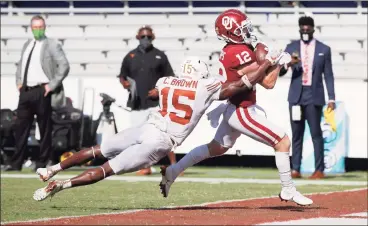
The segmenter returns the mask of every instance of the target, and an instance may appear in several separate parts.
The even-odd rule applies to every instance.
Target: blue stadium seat
[[[107,8],[122,7],[124,6],[123,2],[117,1],[74,1],[74,7],[77,8]]]
[[[239,1],[193,1],[193,7],[239,7],[240,3]]]
[[[14,1],[13,3],[13,7],[26,8],[64,8],[69,7],[69,3],[66,1]]]
[[[357,2],[353,1],[301,1],[301,5],[302,4],[306,7],[316,8],[319,7],[329,7],[340,8],[344,8],[348,7],[350,8],[357,7]]]
[[[279,7],[281,6],[280,2],[276,1],[245,1],[245,6],[248,7]]]
[[[153,7],[157,8],[164,7],[187,7],[188,5],[189,4],[185,1],[129,1],[129,7],[138,7],[142,8],[147,7]]]

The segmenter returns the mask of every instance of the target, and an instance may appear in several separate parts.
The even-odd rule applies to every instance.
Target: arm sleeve
[[[209,78],[211,79],[206,79],[203,86],[204,86],[204,92],[207,93],[208,96],[211,97],[212,100],[219,100],[220,95],[221,91],[222,84],[220,80]]]
[[[50,41],[50,51],[54,61],[57,63],[57,69],[55,70],[56,74],[55,74],[53,79],[49,82],[50,89],[53,91],[54,90],[62,84],[62,82],[68,74],[70,69],[69,63],[62,48],[60,43],[56,41]]]
[[[335,100],[334,80],[334,76],[332,68],[331,54],[331,50],[329,46],[328,48],[325,56],[324,73],[324,77],[327,88],[327,91],[330,102],[331,101]]]
[[[127,80],[127,77],[130,77],[129,70],[129,64],[128,53],[124,58],[121,66],[120,73],[118,77],[122,77],[125,80]]]

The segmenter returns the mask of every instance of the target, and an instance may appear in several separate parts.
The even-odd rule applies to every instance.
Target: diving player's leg
[[[59,172],[63,170],[67,169],[71,167],[83,164],[95,158],[103,157],[102,156],[99,144],[95,146],[89,148],[83,149],[75,153],[70,157],[59,163],[46,168],[38,168],[36,171],[42,181],[47,181],[50,179]]]
[[[135,137],[139,132],[139,128],[130,128],[119,133],[115,134],[108,139],[102,144],[102,148],[98,145],[88,148],[80,150],[82,151],[77,152],[70,157],[61,162],[50,167],[44,168],[38,168],[36,171],[42,181],[47,181],[59,172],[67,169],[71,167],[83,164],[93,159],[103,157],[107,158],[111,158],[117,155],[122,150],[137,142]],[[116,145],[116,143],[120,143],[120,145]],[[104,150],[103,152],[100,150]]]
[[[310,199],[301,195],[296,189],[291,177],[290,160],[289,154],[290,152],[290,140],[284,131],[284,130],[275,125],[266,118],[264,113],[259,113],[256,106],[255,105],[245,108],[237,108],[233,115],[229,118],[229,125],[243,134],[274,148],[276,165],[278,169],[282,186],[282,190],[279,197],[284,200],[292,200],[301,205],[309,205],[313,203]]]
[[[148,167],[156,163],[168,153],[173,148],[173,143],[167,134],[164,134],[151,124],[147,126],[143,126],[141,131],[136,136],[136,144],[132,144],[124,150],[121,150],[119,154],[101,166],[96,168],[87,170],[78,176],[68,180],[60,181],[52,181],[45,187],[37,190],[34,194],[34,200],[41,201],[51,196],[64,189],[92,184],[104,179],[105,178],[115,174],[121,174],[136,171],[145,167]],[[115,143],[117,147],[113,146],[117,150],[120,143],[122,147],[127,147],[121,142],[119,143]],[[104,148],[102,148],[102,153],[104,153]],[[107,141],[110,144],[111,139]]]

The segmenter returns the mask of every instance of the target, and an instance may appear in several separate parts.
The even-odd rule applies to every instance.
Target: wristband
[[[241,79],[246,86],[250,89],[253,87],[249,80],[248,79],[246,75],[243,75],[241,78]]]

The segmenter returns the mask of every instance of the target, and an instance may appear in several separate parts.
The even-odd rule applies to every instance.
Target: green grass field
[[[136,209],[156,208],[166,206],[190,205],[221,200],[242,199],[277,195],[280,190],[280,185],[274,184],[230,184],[220,183],[214,184],[186,182],[178,182],[174,184],[171,190],[169,198],[166,199],[161,196],[157,182],[139,182],[105,181],[89,186],[66,190],[58,194],[50,200],[46,200],[42,202],[37,202],[32,199],[32,195],[35,190],[46,185],[36,179],[1,178],[1,222],[14,221],[77,215],[86,215],[100,213],[118,212],[127,210]],[[268,179],[278,179],[278,174],[276,169],[270,169],[233,168],[213,167],[194,167],[186,171],[185,177],[222,178],[245,178]],[[306,185],[297,187],[302,193],[337,191],[355,188],[364,187],[365,186],[356,186]],[[326,180],[367,181],[367,172],[353,172],[327,178]],[[72,169],[61,174],[61,175],[76,174],[80,173],[82,169]],[[31,171],[24,170],[23,174],[31,174]],[[161,176],[157,173],[150,177],[158,177]]]

